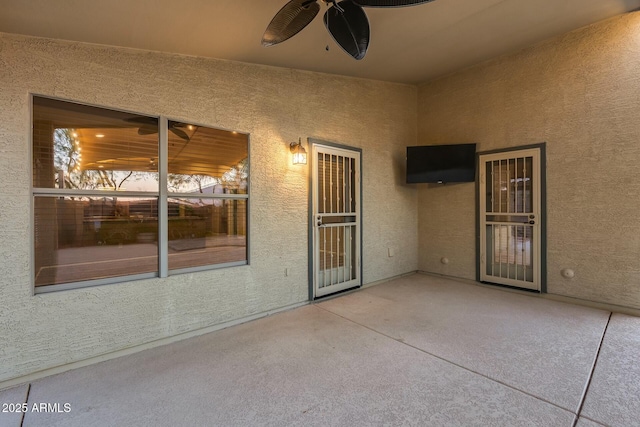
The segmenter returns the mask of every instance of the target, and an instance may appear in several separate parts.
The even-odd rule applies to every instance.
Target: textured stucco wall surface
[[[404,146],[415,144],[417,129],[417,87],[231,62],[0,34],[0,156],[0,301],[0,382],[57,366],[298,303],[308,300],[307,268],[308,170],[291,164],[288,142],[309,136],[363,149],[364,218],[363,281],[367,283],[417,270],[417,190],[403,184]],[[30,251],[29,92],[150,115],[165,115],[171,118],[249,133],[251,162],[250,251],[251,265],[247,266],[32,296]],[[395,258],[387,257],[387,247],[395,249]],[[292,269],[286,278],[284,268]]]
[[[479,151],[547,142],[548,293],[636,308],[640,308],[640,122],[640,13],[636,12],[598,23],[575,31],[514,54],[493,60],[419,87],[418,140],[420,145],[477,142]],[[475,192],[474,183],[442,186],[421,185],[419,192],[419,270],[475,279]],[[563,278],[560,273],[563,268],[575,269],[575,277],[571,280]],[[439,262],[443,255],[451,260],[447,266]]]

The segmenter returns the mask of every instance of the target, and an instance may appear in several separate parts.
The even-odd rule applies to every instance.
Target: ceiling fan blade
[[[262,39],[262,46],[271,46],[282,42],[290,38],[295,35],[307,26],[315,17],[319,11],[320,7],[316,0],[290,0],[274,17],[266,29]]]
[[[356,4],[363,7],[369,7],[390,8],[397,7],[412,6],[430,2],[435,0],[351,0]]]
[[[370,29],[368,19],[363,9],[351,0],[345,0],[340,2],[328,9],[324,16],[324,22],[327,29],[334,39],[346,52],[357,60],[364,58],[369,44],[370,36]]]
[[[143,125],[143,126],[139,128],[137,133],[140,135],[148,135],[156,133],[158,133],[158,128],[156,127],[149,126]]]
[[[188,141],[190,139],[187,133],[181,129],[173,126],[169,128],[169,130],[179,137],[183,139]]]

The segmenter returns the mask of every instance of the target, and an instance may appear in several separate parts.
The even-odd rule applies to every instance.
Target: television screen
[[[476,173],[476,143],[469,144],[420,146],[407,147],[407,183],[443,183],[466,182],[474,182]]]

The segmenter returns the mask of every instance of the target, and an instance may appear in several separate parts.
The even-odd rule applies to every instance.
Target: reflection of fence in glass
[[[168,223],[169,245],[169,269],[177,269],[214,264],[221,264],[246,261],[247,257],[246,249],[247,241],[247,217],[246,200],[228,199],[180,199],[169,199],[169,219]]]
[[[158,237],[157,198],[77,197],[56,198],[48,197],[37,197],[35,202],[36,234],[36,285],[38,286],[151,272],[157,271],[157,243]],[[245,261],[247,257],[246,251],[247,217],[246,200],[202,199],[170,199],[168,223],[169,253],[169,267],[174,269],[205,265]],[[43,236],[41,229],[55,230]]]
[[[157,198],[77,197],[35,197],[35,246],[36,286],[56,284],[136,274],[157,272]]]

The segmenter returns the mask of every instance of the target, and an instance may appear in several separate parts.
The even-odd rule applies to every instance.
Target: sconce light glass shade
[[[293,154],[293,161],[292,159],[293,164],[307,164],[307,155],[306,150],[302,147],[301,143],[301,139],[299,139],[299,142],[292,142],[290,145],[290,149]]]

